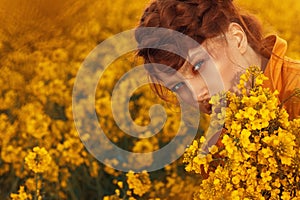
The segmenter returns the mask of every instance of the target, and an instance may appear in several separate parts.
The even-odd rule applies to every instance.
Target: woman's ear
[[[232,22],[228,27],[227,36],[229,36],[230,39],[232,43],[230,44],[236,45],[241,54],[245,54],[247,50],[248,44],[247,37],[242,27],[237,23]]]

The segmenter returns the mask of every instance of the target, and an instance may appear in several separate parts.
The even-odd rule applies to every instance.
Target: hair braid
[[[153,32],[143,31],[139,31],[138,27],[160,27],[177,31],[182,33],[192,38],[201,44],[207,39],[215,37],[226,33],[227,30],[230,23],[234,22],[239,24],[244,30],[250,45],[255,51],[265,56],[266,49],[264,48],[262,36],[262,29],[260,24],[256,18],[246,14],[241,14],[237,7],[233,4],[232,0],[155,0],[145,9],[135,34],[136,40],[140,46],[168,45],[182,51],[187,50],[184,44],[180,43],[180,44],[167,34],[163,35]],[[140,48],[136,54],[144,58],[145,63],[159,63],[167,65],[177,70],[182,66],[186,59],[172,53],[153,48]],[[158,79],[155,74],[152,67],[148,67],[147,69],[152,79]],[[154,88],[157,93],[163,98],[159,91],[163,90],[160,88]],[[156,69],[163,71],[167,69],[159,67]]]
[[[206,39],[215,37],[226,32],[228,27],[231,22],[235,22],[241,25],[245,31],[250,44],[253,49],[258,52],[262,49],[261,42],[262,44],[262,32],[260,24],[255,18],[249,15],[245,15],[239,14],[239,12],[232,2],[232,0],[156,0],[149,5],[145,10],[138,27],[161,27],[181,32],[189,36],[201,44]],[[161,35],[143,35],[137,31],[136,38],[138,43],[151,43],[161,41]],[[138,54],[143,57],[147,61],[155,59],[154,56],[141,50]],[[164,42],[159,44],[165,44]],[[146,57],[152,57],[151,59]]]

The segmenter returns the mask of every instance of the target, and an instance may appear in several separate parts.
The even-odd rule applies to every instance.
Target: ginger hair
[[[182,50],[186,50],[183,44],[179,44],[166,35],[165,36],[158,34],[140,31],[138,31],[138,27],[160,27],[174,30],[187,35],[199,43],[202,44],[206,39],[213,38],[220,35],[225,34],[230,23],[234,22],[239,24],[244,30],[248,40],[249,45],[258,53],[267,57],[270,55],[266,55],[266,50],[263,45],[262,27],[259,21],[252,15],[243,13],[233,4],[232,0],[154,0],[146,7],[138,25],[135,35],[138,44],[143,44],[143,46],[151,44],[169,45]],[[168,65],[177,71],[183,64],[185,59],[173,53],[158,49],[150,48],[143,48],[138,50],[137,55],[143,58],[145,64],[152,63],[158,63]],[[149,66],[145,68],[149,73],[151,81],[159,84],[152,84],[154,91],[163,99],[167,100],[167,96],[164,91],[165,91],[160,84],[159,86],[160,81],[156,74],[157,69],[161,71],[167,70],[161,67],[154,68]]]

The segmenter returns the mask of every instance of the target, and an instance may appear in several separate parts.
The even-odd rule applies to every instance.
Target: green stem
[[[39,191],[38,192],[39,188],[38,185],[39,177],[39,176],[36,172],[35,175],[35,185],[36,183],[35,187],[36,187],[35,193],[34,200],[37,200],[38,199],[38,195]]]

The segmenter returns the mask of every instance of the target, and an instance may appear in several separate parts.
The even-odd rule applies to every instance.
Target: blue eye
[[[194,65],[192,70],[195,71],[196,71],[200,70],[204,62],[203,60],[202,60],[198,62]]]
[[[179,90],[184,84],[184,82],[181,82],[177,83],[173,88],[172,86],[171,91],[175,92]]]

